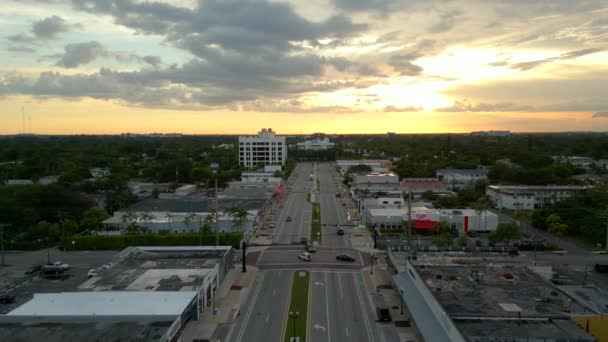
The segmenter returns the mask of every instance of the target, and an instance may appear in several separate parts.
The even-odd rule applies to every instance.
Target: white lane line
[[[257,288],[254,291],[253,297],[249,307],[247,311],[236,339],[237,342],[241,340],[243,336],[245,329],[247,325],[256,302],[259,294],[262,287],[262,282],[263,284],[264,280],[263,278],[262,281],[257,284]]]
[[[269,323],[270,313],[268,313],[266,318],[265,323],[268,324]]]
[[[340,295],[341,299],[343,299],[343,293],[341,283],[340,275],[339,273],[337,274],[339,287]]]
[[[349,337],[349,331],[347,327],[345,328],[346,330],[346,336]]]
[[[325,278],[325,295],[326,309],[327,329],[328,342],[332,341],[331,340],[330,330],[329,315],[329,307],[328,292],[327,287],[328,289],[327,274],[326,272],[324,276]]]
[[[359,302],[364,320],[365,325],[367,332],[369,340],[367,341],[375,341],[372,331],[371,327],[371,323],[369,321],[368,313],[365,305],[363,299],[363,297],[360,291],[359,285],[358,285],[356,276],[353,273],[353,281],[355,288],[356,293],[358,298],[359,298]]]

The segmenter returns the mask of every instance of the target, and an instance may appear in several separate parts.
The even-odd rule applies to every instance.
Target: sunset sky
[[[256,0],[3,0],[0,12],[0,135],[25,131],[42,134],[109,134],[125,132],[180,132],[188,134],[227,133],[255,133],[262,127],[271,127],[279,133],[380,133],[391,131],[402,133],[460,132],[495,129],[519,132],[564,131],[606,131],[608,127],[608,0],[299,0],[278,1]]]

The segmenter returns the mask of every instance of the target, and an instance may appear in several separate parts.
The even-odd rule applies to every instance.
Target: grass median
[[[322,242],[321,224],[320,220],[321,216],[321,211],[320,204],[318,203],[314,203],[316,204],[313,204],[312,216],[311,233],[311,241],[315,241],[320,245]]]
[[[308,311],[308,303],[309,287],[310,273],[307,271],[294,271],[291,293],[289,310],[287,313],[287,317],[288,321],[286,327],[284,338],[284,342],[290,342],[292,336],[299,337],[299,342],[305,342],[306,340]],[[294,325],[294,319],[290,313],[298,313],[295,322],[295,328]]]

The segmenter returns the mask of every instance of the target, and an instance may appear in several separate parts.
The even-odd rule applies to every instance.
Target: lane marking
[[[338,278],[338,282],[340,293],[341,300],[343,297],[343,293],[341,283],[340,275],[338,272],[337,276]]]
[[[367,341],[375,341],[374,337],[372,333],[371,324],[370,324],[367,310],[363,301],[363,299],[358,282],[362,280],[360,272],[358,276],[359,280],[358,278],[357,280],[353,274],[353,282],[355,287],[355,291],[359,300],[359,304],[362,310],[362,313],[369,340]]]
[[[346,336],[349,337],[349,331],[347,327],[345,328],[346,330]]]
[[[329,306],[328,293],[328,289],[327,291],[328,286],[325,286],[325,294],[326,310],[327,330],[328,342],[332,341],[331,340],[330,328],[329,315]],[[327,283],[327,273],[324,274],[325,280],[326,285]]]
[[[263,279],[263,273],[261,273],[262,275],[261,280],[257,282],[257,273],[256,276],[256,280],[255,285],[257,286],[254,291],[252,298],[252,300],[248,309],[242,322],[242,324],[237,335],[236,342],[241,341],[242,338],[247,325],[256,302],[259,294],[262,287]]]

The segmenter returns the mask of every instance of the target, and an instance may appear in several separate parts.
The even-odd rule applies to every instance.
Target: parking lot
[[[38,264],[42,265],[47,263],[48,254],[47,250],[28,252],[10,252],[5,255],[5,262],[8,266],[0,268],[0,293],[7,292],[15,297],[15,302],[11,304],[0,304],[0,314],[5,314],[32,298],[34,293],[44,293],[74,291],[86,280],[88,271],[110,261],[117,251],[86,251],[66,252],[51,248],[50,255],[50,262],[59,261],[70,265],[70,269],[67,271],[65,279],[43,279],[40,274],[26,276],[25,271],[32,265]]]

